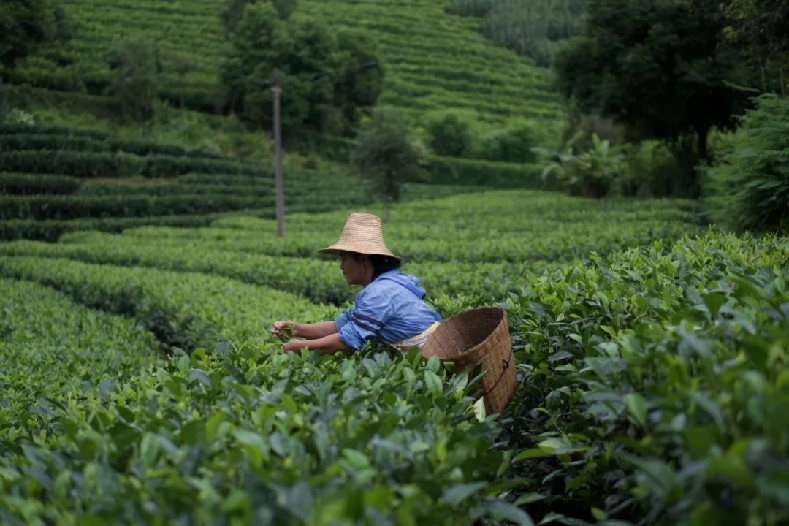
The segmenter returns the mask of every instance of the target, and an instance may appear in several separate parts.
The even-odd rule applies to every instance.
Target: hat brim
[[[353,252],[368,255],[376,255],[390,257],[399,260],[403,259],[401,257],[394,254],[390,250],[352,244],[337,243],[325,248],[319,249],[320,254],[321,253],[337,255],[341,255],[344,253]]]

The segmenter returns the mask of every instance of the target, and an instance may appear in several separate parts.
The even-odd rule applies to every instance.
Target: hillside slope
[[[270,164],[228,157],[159,143],[118,140],[99,130],[76,130],[63,127],[39,126],[0,126],[0,240],[23,238],[55,241],[64,232],[86,230],[119,231],[140,225],[205,226],[220,215],[243,211],[246,215],[273,219],[275,210],[273,169]],[[372,204],[378,196],[371,192],[367,181],[341,174],[328,175],[314,170],[301,170],[286,166],[284,170],[286,213],[313,213]],[[430,185],[429,192],[422,184],[411,184],[404,187],[403,200],[429,199],[483,189],[470,186],[460,188]]]
[[[547,90],[543,73],[512,52],[495,46],[475,31],[479,20],[444,13],[445,2],[433,0],[300,0],[297,15],[318,17],[335,27],[348,26],[365,29],[375,36],[386,64],[388,75],[387,88],[379,103],[419,114],[432,109],[458,108],[476,110],[483,121],[500,123],[512,118],[553,119],[559,108],[555,96]],[[32,57],[21,65],[13,82],[28,82],[35,86],[61,90],[85,90],[96,95],[102,92],[108,73],[104,60],[105,53],[119,43],[138,40],[158,46],[166,82],[165,92],[174,102],[184,95],[188,106],[208,111],[222,101],[221,89],[217,84],[217,70],[222,48],[226,44],[219,18],[224,0],[62,0],[63,4],[72,21],[75,36],[69,45],[40,57]],[[192,70],[180,75],[177,68],[185,62],[192,62]]]

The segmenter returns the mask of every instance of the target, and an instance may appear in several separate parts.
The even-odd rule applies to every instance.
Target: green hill
[[[142,225],[205,226],[223,214],[242,213],[262,218],[274,218],[275,212],[273,168],[269,164],[247,159],[231,158],[167,144],[118,140],[99,130],[83,130],[46,126],[0,126],[0,240],[24,238],[55,241],[64,232],[87,230],[115,232]],[[345,175],[284,167],[286,213],[314,213],[370,204],[376,200],[365,180]],[[411,184],[405,187],[404,200],[428,199],[481,189],[473,186],[459,187]]]
[[[417,115],[429,110],[454,108],[477,111],[481,121],[497,124],[513,119],[554,120],[559,109],[558,100],[547,90],[544,72],[532,66],[528,59],[492,44],[477,31],[479,20],[444,13],[448,3],[434,0],[334,0],[299,0],[297,15],[315,17],[334,27],[363,28],[375,37],[387,70],[387,84],[379,105],[398,107]],[[106,85],[109,72],[104,60],[105,52],[122,42],[143,41],[159,48],[165,83],[165,96],[175,103],[183,95],[188,107],[208,111],[222,106],[223,96],[217,78],[218,66],[223,47],[226,43],[219,17],[224,0],[194,0],[189,2],[160,0],[67,0],[62,2],[71,23],[74,36],[68,45],[28,59],[19,65],[12,82],[59,90],[82,90],[91,94],[101,94]],[[192,68],[178,69],[189,62]]]

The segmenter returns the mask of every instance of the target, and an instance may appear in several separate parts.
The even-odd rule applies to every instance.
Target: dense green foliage
[[[133,523],[172,521],[309,524],[348,523],[409,524],[505,520],[517,524],[592,524],[604,517],[619,524],[781,524],[789,511],[776,492],[787,470],[776,460],[786,457],[786,369],[789,248],[785,238],[739,238],[695,229],[682,202],[585,201],[557,194],[504,191],[395,205],[385,228],[389,246],[406,256],[405,270],[419,276],[445,316],[473,306],[505,302],[518,363],[520,387],[505,415],[481,419],[469,377],[375,345],[347,356],[283,354],[267,329],[274,319],[323,320],[336,316],[356,291],[342,282],[337,262],[316,252],[335,239],[349,211],[288,216],[288,238],[277,239],[273,220],[239,216],[219,218],[208,228],[137,227],[118,235],[74,232],[53,244],[26,241],[0,244],[0,272],[5,308],[14,313],[1,328],[9,379],[56,354],[76,369],[69,379],[34,376],[53,385],[43,401],[34,386],[5,395],[12,403],[0,410],[0,513],[7,524],[35,523],[37,519],[73,524],[117,518]],[[109,347],[92,367],[102,371],[89,386],[81,380],[93,342]],[[152,333],[165,355],[154,358]],[[79,326],[79,336],[57,339]],[[64,329],[33,330],[57,323]]]
[[[387,242],[406,259],[435,297],[465,295],[504,298],[510,292],[518,292],[523,278],[556,262],[574,260],[593,250],[603,253],[611,253],[633,245],[647,244],[657,239],[673,239],[693,229],[692,214],[677,210],[675,202],[653,205],[619,203],[615,205],[580,207],[575,199],[525,192],[492,192],[481,195],[470,194],[439,201],[415,201],[392,211],[387,227]],[[0,246],[0,254],[57,257],[102,264],[135,265],[181,271],[211,272],[246,282],[286,290],[316,302],[341,304],[354,298],[355,291],[347,287],[336,272],[336,263],[318,255],[318,249],[332,242],[347,216],[347,211],[332,214],[287,216],[288,230],[293,232],[284,240],[277,237],[271,220],[236,216],[216,219],[211,228],[192,229],[152,227],[126,230],[121,236],[95,233],[76,233],[64,236],[60,244],[17,242]],[[497,208],[498,215],[479,222],[491,207]],[[529,214],[524,218],[522,202],[530,203]],[[540,232],[552,231],[557,237],[541,237]],[[418,221],[415,227],[408,227],[410,219]],[[443,208],[453,213],[438,215]],[[293,261],[301,261],[299,268],[293,266]],[[458,271],[468,274],[460,278]]]
[[[557,57],[557,71],[560,89],[566,96],[576,98],[587,111],[599,111],[602,116],[611,116],[620,119],[636,139],[655,138],[674,142],[689,134],[697,136],[699,157],[706,158],[708,133],[714,127],[726,127],[733,125],[733,116],[741,110],[747,96],[732,85],[740,82],[743,77],[731,50],[719,46],[723,20],[717,5],[699,0],[689,0],[681,2],[660,2],[647,6],[637,0],[601,0],[589,2],[587,19],[583,35],[575,38]]]
[[[160,89],[160,75],[162,66],[158,49],[142,42],[133,42],[116,45],[105,54],[110,72],[110,83],[104,92],[112,97],[116,104],[121,118],[126,121],[145,121],[151,118],[156,110]]]
[[[36,421],[44,415],[49,403],[55,405],[68,396],[90,391],[106,380],[121,376],[132,376],[157,358],[157,340],[134,321],[95,311],[73,302],[63,294],[33,283],[0,279],[0,311],[4,312],[0,325],[0,358],[3,364],[0,374],[3,390],[0,406],[0,421],[12,421],[31,406],[40,405],[42,415],[29,414]],[[0,442],[0,456],[7,453],[6,445],[17,437],[16,432],[11,431]]]
[[[760,233],[773,232],[789,234],[789,136],[789,100],[771,96],[764,96],[758,100],[756,109],[747,114],[740,129],[731,137],[728,149],[721,155],[719,163],[708,170],[707,197],[707,212],[715,222],[738,232],[751,231]]]
[[[64,35],[66,27],[62,11],[58,3],[50,0],[6,0],[0,6],[0,52],[0,78],[20,61],[24,59],[43,45],[59,42]]]
[[[724,30],[727,40],[735,44],[747,60],[759,69],[761,74],[760,84],[763,91],[787,95],[787,70],[789,70],[789,11],[789,3],[785,0],[731,0],[726,6],[726,17],[728,25]]]
[[[644,249],[628,251],[605,260],[594,258],[592,265],[549,273],[531,284],[510,310],[525,360],[522,394],[512,412],[507,445],[526,449],[517,455],[514,475],[528,477],[536,482],[527,490],[538,494],[548,507],[566,515],[619,518],[646,524],[782,524],[789,510],[779,495],[787,476],[787,466],[776,460],[787,456],[787,355],[789,248],[786,238],[753,239],[709,234],[695,240],[685,239],[673,245],[658,243]]]
[[[565,154],[580,159],[588,153],[601,153],[597,145],[589,140],[597,134],[623,148],[628,167],[640,169],[641,174],[625,170],[616,175],[608,168],[585,176],[607,187],[603,195],[616,190],[624,194],[700,198],[704,184],[701,176],[706,165],[715,161],[716,150],[710,148],[714,135],[734,129],[741,114],[755,103],[754,97],[761,92],[778,92],[785,96],[787,83],[784,70],[787,65],[789,43],[782,31],[787,8],[783,0],[772,2],[737,0],[719,3],[702,0],[671,0],[647,4],[634,0],[587,0],[582,31],[562,44],[553,61],[558,87],[568,105],[571,116],[563,140],[582,130],[587,138]],[[640,151],[646,141],[659,141],[661,149],[674,155],[673,163],[658,158],[646,163]],[[758,178],[769,178],[770,174],[760,173]]]
[[[388,204],[401,200],[404,183],[410,180],[419,180],[421,152],[414,143],[408,123],[399,112],[380,110],[374,113],[371,123],[360,132],[356,149],[352,152],[351,159],[357,169],[373,182],[372,188],[378,198],[386,204],[385,221],[388,217]]]
[[[0,521],[4,524],[428,524],[612,526],[782,526],[789,521],[789,366],[789,240],[789,172],[787,0],[658,0],[532,0],[223,0],[48,3],[9,1],[1,9],[0,53],[0,240],[0,279]],[[349,354],[286,353],[268,329],[274,320],[318,321],[335,319],[359,290],[344,283],[337,259],[317,252],[336,240],[351,210],[385,215],[385,237],[444,317],[479,305],[505,307],[517,363],[518,390],[503,415],[485,415],[474,376],[374,343]],[[282,89],[287,237],[275,236],[271,155],[271,70],[277,67]],[[82,111],[87,130],[44,125]],[[549,77],[533,65],[551,66],[566,107],[547,88]],[[27,99],[41,88],[65,91],[37,106]],[[700,196],[704,201],[626,199],[621,196]]]
[[[234,109],[239,109],[242,117],[254,126],[270,129],[273,125],[272,84],[266,80],[271,79],[274,68],[279,68],[278,85],[282,87],[281,104],[282,126],[285,139],[304,129],[330,134],[335,133],[346,134],[354,129],[361,115],[361,110],[375,105],[384,85],[384,70],[377,55],[375,41],[360,32],[333,31],[317,20],[297,15],[285,21],[280,19],[274,6],[267,3],[248,4],[231,36],[231,50],[221,66],[221,77],[231,99]]]

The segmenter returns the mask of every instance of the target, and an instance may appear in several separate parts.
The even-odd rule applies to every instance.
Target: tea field
[[[525,190],[476,192],[398,204],[385,224],[386,243],[405,258],[404,270],[417,275],[444,316],[477,305],[505,305],[518,364],[519,388],[505,414],[483,415],[470,376],[377,346],[344,356],[285,353],[268,330],[274,320],[319,321],[337,316],[358,291],[344,283],[337,261],[315,251],[336,240],[350,210],[383,213],[378,205],[360,203],[329,211],[287,214],[285,239],[276,237],[276,223],[259,213],[207,218],[205,226],[156,224],[65,232],[56,243],[25,239],[0,244],[0,379],[0,520],[5,524],[541,524],[780,525],[789,520],[789,503],[786,499],[789,397],[789,242],[782,238],[735,237],[698,225],[689,203],[674,201],[585,201],[556,194]]]
[[[54,241],[63,233],[78,230],[97,230],[111,232],[144,225],[207,226],[215,219],[231,212],[265,218],[275,218],[274,179],[271,163],[218,155],[194,149],[160,143],[120,140],[101,130],[52,126],[0,125],[0,239],[34,239]],[[373,199],[365,179],[286,167],[283,176],[287,188],[285,205],[287,212],[318,212],[371,203]],[[473,186],[427,185],[416,183],[405,187],[405,200],[437,197],[480,190]]]
[[[425,0],[343,1],[299,0],[295,16],[313,18],[333,29],[354,28],[371,36],[378,45],[387,73],[387,87],[379,103],[414,113],[423,113],[427,110],[452,108],[475,110],[483,121],[499,123],[515,118],[553,120],[559,111],[558,98],[548,89],[545,73],[511,51],[496,47],[477,32],[478,20],[446,14],[444,10],[451,2]],[[73,27],[71,41],[61,48],[27,59],[15,74],[14,84],[28,83],[39,88],[72,91],[84,86],[89,93],[100,94],[108,82],[109,74],[105,53],[120,43],[136,41],[155,42],[159,50],[167,97],[172,101],[187,100],[187,106],[196,109],[210,107],[222,91],[217,81],[222,48],[227,44],[219,15],[226,3],[222,0],[195,0],[188,2],[166,0],[142,0],[134,2],[63,0],[61,4]],[[192,67],[182,73],[180,66],[186,62]],[[346,64],[349,69],[361,64]]]

